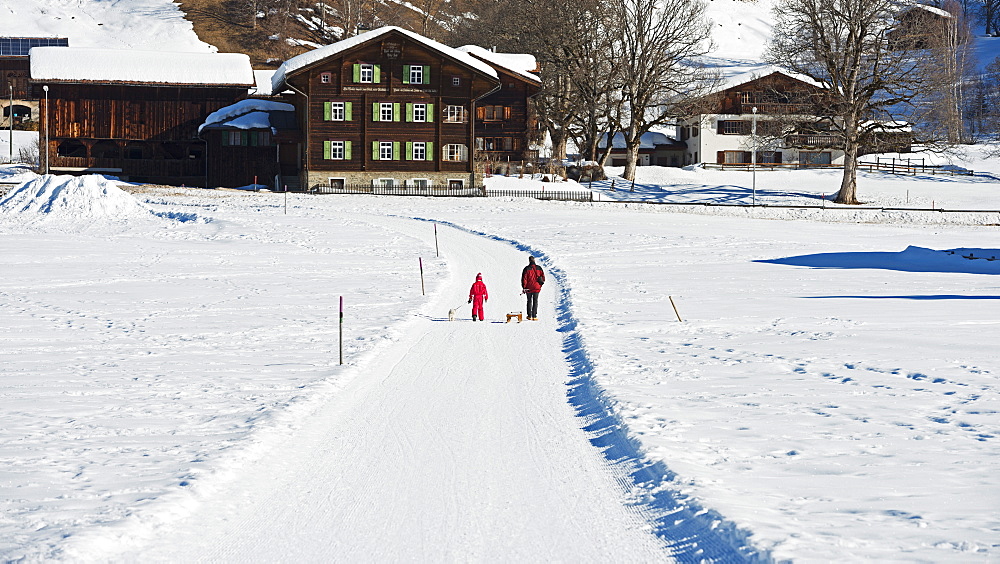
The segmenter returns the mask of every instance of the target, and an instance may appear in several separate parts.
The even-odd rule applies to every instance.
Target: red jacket
[[[470,292],[469,299],[472,300],[476,298],[483,300],[488,300],[488,294],[487,289],[484,283],[479,279],[471,286]]]
[[[539,293],[545,281],[544,271],[537,264],[530,264],[523,269],[521,281],[522,289],[528,293]]]

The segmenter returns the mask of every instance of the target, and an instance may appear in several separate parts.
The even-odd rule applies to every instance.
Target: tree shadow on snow
[[[973,249],[967,248],[947,250],[935,250],[911,246],[900,252],[859,252],[823,253],[772,259],[755,260],[754,262],[827,269],[878,269],[908,272],[927,272],[981,274],[1000,274],[1000,249]]]

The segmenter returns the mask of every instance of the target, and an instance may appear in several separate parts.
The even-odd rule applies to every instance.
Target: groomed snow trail
[[[442,252],[453,274],[421,314],[402,322],[405,336],[362,365],[348,385],[310,415],[299,431],[276,442],[272,450],[241,469],[235,478],[200,496],[198,506],[185,518],[154,530],[148,543],[127,542],[132,548],[114,558],[126,561],[601,561],[660,562],[671,560],[664,543],[651,533],[651,522],[623,495],[627,477],[607,463],[600,451],[591,444],[567,398],[568,367],[552,304],[558,291],[553,280],[542,291],[538,322],[503,323],[506,312],[525,310],[518,279],[528,257],[511,246],[455,229],[442,229]],[[481,272],[490,293],[486,322],[471,322],[466,297],[477,272]],[[392,228],[426,238],[428,223],[385,217]],[[447,310],[462,303],[457,321],[447,322]]]

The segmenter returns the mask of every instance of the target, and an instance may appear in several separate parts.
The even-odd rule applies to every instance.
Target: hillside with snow
[[[19,0],[0,3],[0,36],[15,37],[68,37],[70,47],[81,47],[115,49],[132,49],[154,51],[215,52],[215,48],[199,39],[177,3],[167,0]]]

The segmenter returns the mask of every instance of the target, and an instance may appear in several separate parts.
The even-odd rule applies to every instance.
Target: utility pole
[[[10,94],[10,102],[8,108],[9,132],[9,162],[13,162],[13,91],[12,82],[8,83]]]
[[[45,174],[49,174],[49,132],[48,125],[49,105],[49,99],[48,95],[49,89],[48,85],[43,85],[43,89],[45,93]]]

